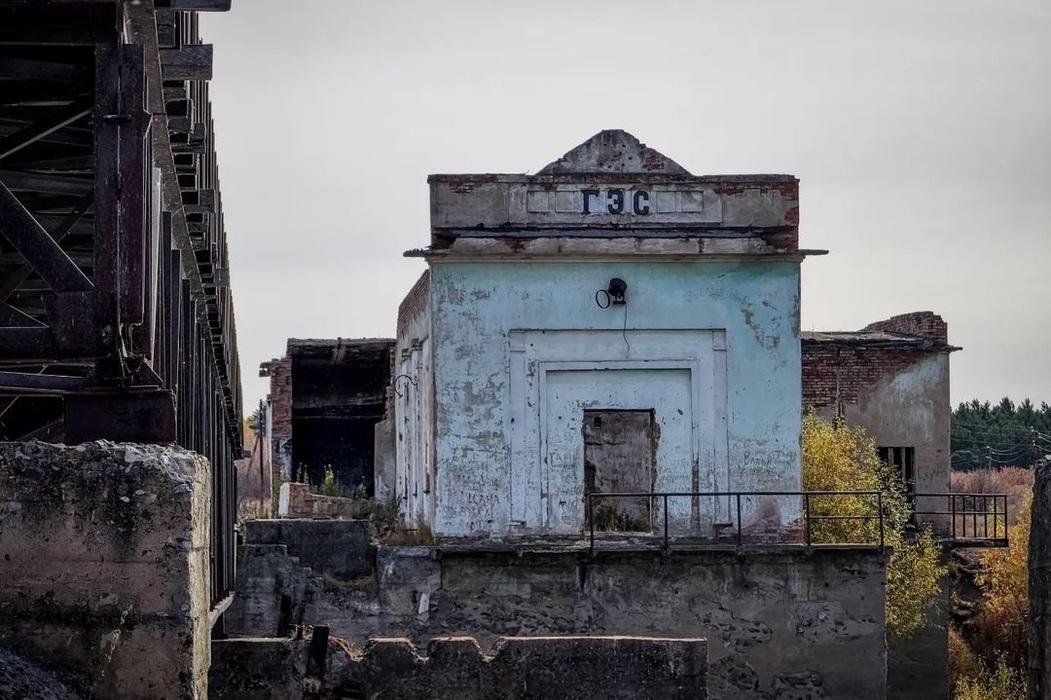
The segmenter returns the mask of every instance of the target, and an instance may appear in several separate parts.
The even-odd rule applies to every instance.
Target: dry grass
[[[1034,477],[1032,470],[1020,467],[1004,467],[995,469],[981,469],[970,471],[951,471],[951,491],[955,493],[1008,493],[1009,524],[1015,524],[1024,494],[1031,493]]]

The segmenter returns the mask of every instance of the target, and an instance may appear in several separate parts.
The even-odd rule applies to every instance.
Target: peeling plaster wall
[[[425,273],[415,285],[399,309],[397,337],[394,350],[392,379],[394,416],[393,428],[395,448],[393,463],[395,468],[394,488],[405,523],[412,528],[419,522],[432,523],[435,505],[434,412],[434,386],[431,330],[430,273]],[[390,480],[389,476],[380,474],[377,478]]]
[[[436,456],[436,497],[433,527],[436,534],[448,536],[502,536],[512,532],[512,485],[510,345],[512,330],[562,330],[628,333],[614,357],[580,356],[581,361],[666,359],[657,354],[640,355],[629,350],[631,333],[643,330],[717,330],[725,332],[726,443],[730,474],[724,487],[733,490],[798,489],[800,485],[799,440],[800,418],[799,263],[791,261],[597,261],[459,262],[434,260],[432,264],[430,297],[434,382],[434,448]],[[628,281],[627,320],[622,306],[602,310],[595,304],[595,292],[606,287],[611,276]],[[527,442],[540,450],[539,430]],[[544,523],[526,523],[525,527],[543,528]],[[781,517],[792,521],[792,512]]]

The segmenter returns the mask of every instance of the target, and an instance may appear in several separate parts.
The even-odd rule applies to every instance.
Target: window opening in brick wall
[[[915,474],[914,455],[915,451],[913,447],[889,446],[882,446],[878,448],[879,459],[897,470],[901,477],[905,486],[909,502],[913,503],[915,491]]]

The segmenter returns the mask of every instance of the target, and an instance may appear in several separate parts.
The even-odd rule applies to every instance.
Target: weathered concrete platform
[[[305,689],[319,697],[363,697],[391,700],[578,700],[707,699],[707,642],[702,639],[667,639],[636,637],[576,637],[501,638],[487,655],[472,637],[452,637],[433,640],[422,655],[408,639],[376,639],[355,650],[331,639],[323,665],[309,660],[310,642],[281,639],[228,639],[214,642],[210,696],[216,700],[258,700],[303,697]]]

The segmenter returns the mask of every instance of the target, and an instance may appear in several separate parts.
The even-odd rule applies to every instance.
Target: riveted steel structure
[[[207,456],[213,466],[212,600],[218,611],[232,587],[235,502],[233,460],[242,453],[240,385],[235,325],[208,89],[213,53],[198,34],[198,12],[229,9],[229,0],[144,0],[140,2],[69,0],[0,0],[0,440],[42,439],[74,443],[97,439],[176,443]]]

